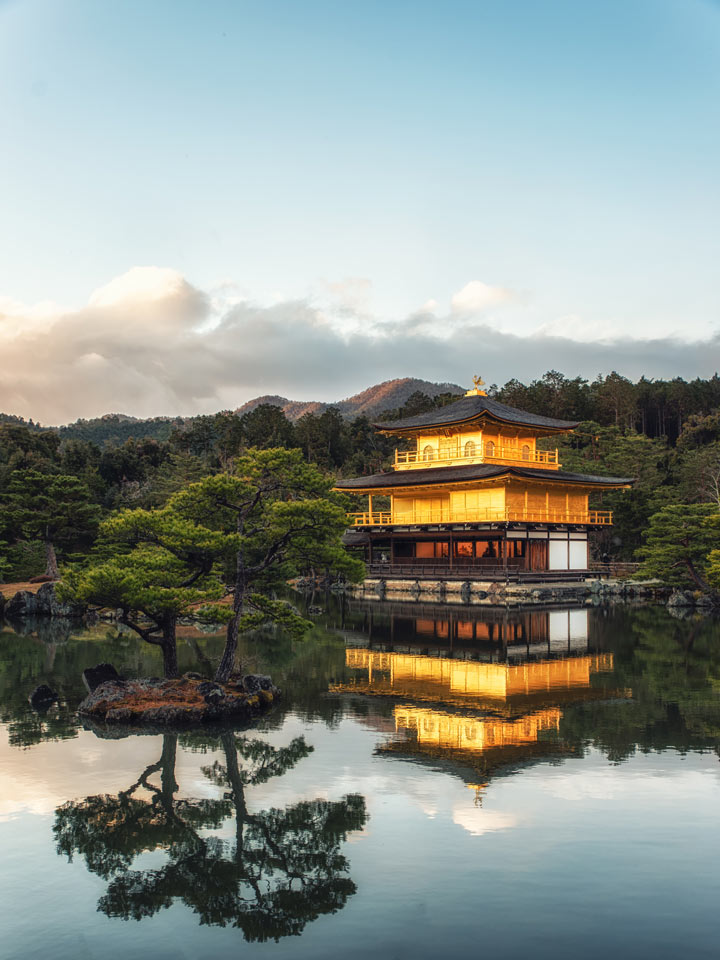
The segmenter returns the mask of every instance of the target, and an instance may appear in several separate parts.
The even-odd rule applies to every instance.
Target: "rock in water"
[[[54,702],[59,698],[57,694],[48,684],[41,684],[32,691],[28,698],[29,702],[34,709],[39,710],[45,710]]]
[[[4,614],[10,619],[32,616],[43,616],[67,618],[80,618],[84,613],[84,607],[76,604],[60,602],[55,593],[55,585],[51,582],[45,582],[34,595],[31,591],[18,591],[8,603]]]
[[[246,675],[243,679],[243,685],[248,694],[254,694],[262,690],[273,690],[273,684],[270,676],[261,675]]]
[[[691,607],[695,605],[695,598],[693,594],[690,590],[674,590],[667,602],[667,607]]]
[[[251,677],[252,693],[233,684],[220,684],[205,680],[199,681],[186,675],[178,678],[163,680],[155,678],[108,681],[97,686],[79,706],[78,713],[83,717],[110,724],[183,726],[200,724],[209,721],[232,721],[248,722],[251,718],[269,707],[280,694],[269,677]]]
[[[112,664],[106,663],[102,663],[96,666],[88,668],[83,671],[82,678],[85,686],[89,693],[94,692],[97,687],[106,682],[115,682],[123,680]]]

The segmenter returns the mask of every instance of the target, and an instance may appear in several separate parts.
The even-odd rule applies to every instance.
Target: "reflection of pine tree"
[[[348,862],[339,850],[349,831],[362,828],[367,818],[363,796],[351,795],[334,802],[319,799],[253,813],[248,807],[244,789],[282,775],[313,750],[299,737],[283,749],[227,732],[220,737],[225,758],[202,770],[212,782],[227,789],[222,798],[201,800],[178,799],[175,766],[177,736],[165,735],[161,759],[148,767],[131,787],[115,796],[99,796],[65,804],[57,809],[54,830],[59,854],[80,854],[91,871],[110,881],[98,908],[109,916],[140,920],[180,900],[197,913],[201,923],[241,928],[247,940],[268,940],[301,933],[307,922],[340,909],[357,888],[348,875]],[[168,850],[166,864],[156,869],[131,869],[137,854],[161,848]],[[220,827],[231,816],[236,821],[233,839],[200,833],[203,829]],[[160,787],[149,779],[160,771]],[[141,788],[151,797],[135,796]]]

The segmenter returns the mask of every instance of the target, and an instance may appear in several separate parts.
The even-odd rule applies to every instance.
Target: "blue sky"
[[[718,330],[718,174],[720,155],[720,4],[708,0],[440,2],[186,2],[182,0],[0,0],[0,313],[31,320],[45,300],[44,316],[86,308],[92,293],[137,267],[173,270],[212,304],[197,323],[209,332],[236,304],[309,306],[336,336],[373,331],[402,355],[399,323],[421,311],[433,336],[454,336],[458,310],[500,337],[539,338],[536,376],[554,364],[551,338],[583,342],[658,339],[710,342]],[[467,381],[471,370],[449,369],[397,370],[397,374]],[[714,348],[699,352],[697,372],[707,375],[719,366]],[[378,379],[370,368],[349,379],[346,394]],[[337,396],[338,383],[313,383],[315,395]],[[267,369],[264,382],[270,392],[286,392]],[[0,402],[33,403],[16,392]],[[517,374],[509,362],[493,380]]]

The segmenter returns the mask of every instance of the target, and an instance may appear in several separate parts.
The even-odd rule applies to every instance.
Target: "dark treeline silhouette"
[[[389,468],[397,440],[379,435],[371,419],[363,415],[348,420],[334,406],[290,421],[279,406],[263,403],[242,415],[228,411],[183,420],[158,418],[146,421],[114,416],[76,423],[61,429],[45,429],[10,415],[0,415],[0,576],[6,580],[21,580],[44,572],[48,551],[57,553],[59,561],[87,553],[96,520],[108,511],[125,507],[154,507],[163,505],[171,494],[203,476],[232,468],[233,459],[248,448],[301,448],[306,459],[336,476],[366,475]],[[551,371],[527,385],[515,380],[487,390],[498,401],[532,412],[580,422],[577,432],[549,443],[559,447],[562,469],[638,478],[633,491],[598,496],[596,505],[615,511],[615,527],[597,534],[596,552],[631,560],[651,515],[667,503],[717,502],[720,490],[720,378],[663,381],[641,378],[636,384],[614,372],[591,381]],[[383,412],[382,420],[412,416],[454,401],[458,396],[450,392],[431,397],[416,391],[398,408]],[[54,489],[70,492],[60,507],[29,493],[39,488],[38,473],[66,479],[54,483]],[[48,531],[55,532],[50,551]]]

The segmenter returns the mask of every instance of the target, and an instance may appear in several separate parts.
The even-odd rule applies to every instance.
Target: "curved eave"
[[[373,425],[381,432],[403,435],[415,433],[426,430],[448,429],[479,422],[486,418],[499,424],[532,430],[538,434],[543,433],[549,434],[569,432],[577,427],[580,422],[562,420],[533,413],[499,402],[483,394],[467,395],[444,407],[399,420],[378,422]]]
[[[501,425],[517,428],[524,428],[538,435],[542,434],[551,435],[571,432],[579,425],[579,421],[556,427],[543,424],[529,423],[502,418],[485,411],[484,412],[462,419],[444,422],[404,427],[400,425],[390,426],[380,423],[372,424],[380,433],[400,436],[432,431],[450,429],[487,420],[491,420]]]
[[[470,483],[489,483],[511,478],[533,483],[579,486],[601,489],[628,489],[635,483],[635,478],[620,478],[566,473],[561,471],[536,470],[531,468],[473,466],[469,467],[432,468],[425,470],[399,471],[336,482],[334,489],[347,493],[371,494],[383,490],[389,492],[436,486],[451,487],[464,486]]]

